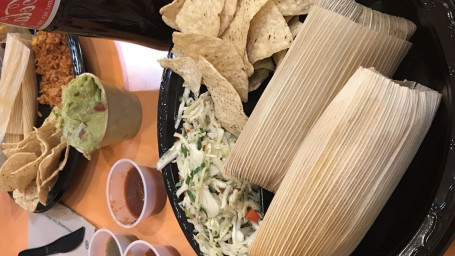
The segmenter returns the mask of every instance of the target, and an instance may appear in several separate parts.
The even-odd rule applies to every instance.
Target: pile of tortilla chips
[[[3,152],[8,158],[0,170],[0,191],[13,191],[13,197],[16,202],[28,211],[34,211],[39,202],[44,205],[46,205],[48,194],[57,181],[58,175],[65,165],[69,154],[69,147],[67,143],[61,141],[62,132],[56,128],[56,119],[54,115],[51,115],[40,128],[35,128],[23,141],[16,143],[6,143],[2,144]],[[64,159],[60,161],[63,151],[64,153]]]
[[[249,92],[257,89],[275,68],[285,55],[287,50],[291,45],[301,23],[298,15],[307,14],[309,7],[313,4],[313,0],[215,0],[211,1],[199,0],[175,0],[170,4],[165,6],[159,11],[167,25],[181,32],[174,32],[173,37],[174,47],[172,51],[176,58],[160,60],[160,64],[165,68],[170,68],[184,79],[184,86],[189,88],[194,94],[198,95],[201,83],[206,85],[211,95],[219,95],[219,97],[212,97],[215,105],[215,115],[225,129],[238,137],[248,119],[244,113],[242,103],[247,101]]]

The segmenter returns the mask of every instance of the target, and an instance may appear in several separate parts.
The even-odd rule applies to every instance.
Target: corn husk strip
[[[18,34],[31,35],[30,31],[28,29],[20,27],[16,27],[2,24],[1,26],[0,24],[0,43],[5,43],[7,39],[7,35],[10,34]]]
[[[390,15],[373,10],[367,7],[363,6],[359,4],[362,8],[362,12],[360,16],[356,20],[356,22],[365,26],[369,27],[374,30],[388,34],[399,38],[405,40],[409,40],[414,33],[416,29],[416,25],[410,21],[403,18]]]
[[[258,234],[249,251],[251,256],[285,255],[290,256],[312,255],[339,256],[350,255],[371,226],[402,177],[422,142],[432,122],[441,98],[440,94],[427,88],[417,87],[413,89],[401,86],[379,74],[368,69],[360,68],[324,112],[301,145],[280,188],[272,201]]]
[[[328,10],[335,12],[348,18],[352,20],[357,20],[360,16],[363,10],[362,6],[353,0],[316,0],[314,3],[315,5],[325,9]]]
[[[10,121],[11,112],[13,108],[15,100],[21,88],[21,84],[28,64],[31,52],[29,48],[20,41],[18,34],[8,34],[6,42],[6,47],[2,70],[2,76],[0,80],[0,117],[2,117],[2,121],[0,123],[0,141],[3,141],[4,136],[7,129],[8,124]]]
[[[11,134],[7,133],[5,136],[5,141],[7,141],[9,143],[18,143],[24,139],[24,136],[21,134]]]
[[[38,105],[36,100],[38,96],[38,88],[36,76],[35,67],[33,58],[29,58],[29,60],[21,88],[22,100],[23,104],[22,113],[23,132],[24,136],[28,136],[33,130],[35,123],[37,115],[37,109]]]
[[[284,60],[278,67],[274,76],[268,85],[242,132],[224,167],[223,172],[261,186],[273,192],[277,190],[284,176],[295,153],[306,135],[326,107],[356,70],[360,66],[373,66],[386,75],[391,76],[411,46],[409,42],[370,29],[336,13],[314,5]]]
[[[22,121],[23,105],[23,99],[21,90],[19,90],[19,91],[14,102],[13,108],[12,108],[10,116],[10,120],[7,127],[7,131],[6,129],[7,134],[18,135],[23,135],[23,125]],[[8,142],[12,142],[7,140],[6,140]]]

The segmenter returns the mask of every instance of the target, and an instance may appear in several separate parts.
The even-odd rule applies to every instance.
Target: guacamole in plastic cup
[[[97,149],[135,136],[140,128],[142,120],[142,111],[140,103],[137,97],[132,93],[123,89],[107,84],[92,74],[84,73],[71,81],[68,85],[63,88],[62,95],[62,108],[56,112],[59,117],[59,122],[58,126],[63,129],[63,139],[83,153],[85,157],[89,159],[92,152]]]

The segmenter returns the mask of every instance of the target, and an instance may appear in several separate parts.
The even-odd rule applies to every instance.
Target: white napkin
[[[91,238],[95,231],[95,227],[90,223],[67,207],[58,203],[50,210],[44,213],[29,213],[28,238],[28,248],[40,247],[48,244],[63,236],[76,230],[83,226],[85,227],[85,235],[84,240],[79,247],[70,252],[62,254],[56,254],[54,255],[69,256],[84,256],[88,255],[88,248]]]

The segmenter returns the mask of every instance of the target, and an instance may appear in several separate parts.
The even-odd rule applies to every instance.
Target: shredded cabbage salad
[[[171,149],[162,156],[157,165],[157,169],[161,169],[166,165],[173,161],[177,163],[181,179],[178,185],[177,196],[183,195],[183,199],[179,204],[185,212],[189,222],[193,224],[195,229],[195,239],[199,244],[201,252],[208,256],[237,255],[248,255],[248,247],[255,237],[262,218],[260,212],[258,187],[244,181],[222,174],[221,169],[237,138],[222,128],[220,124],[215,118],[213,102],[209,93],[205,93],[196,98],[190,98],[187,88],[181,100],[176,128],[183,120],[183,128],[181,132],[174,135],[177,140]]]

